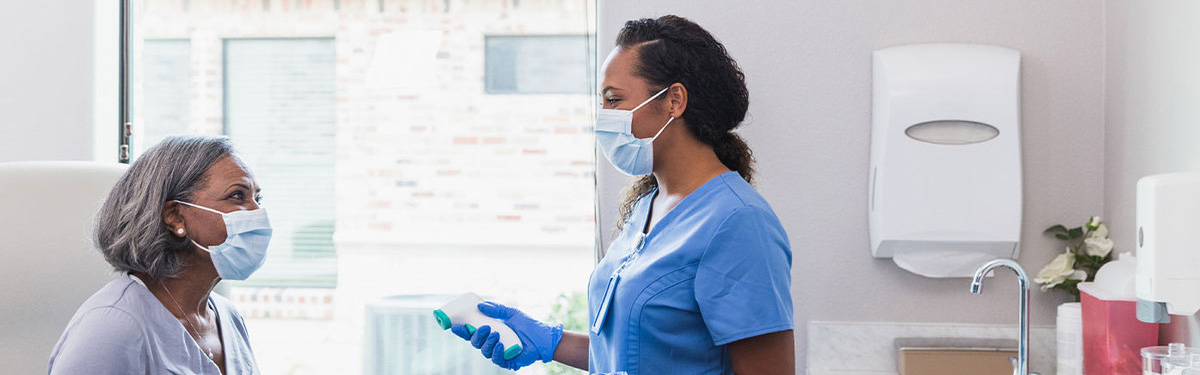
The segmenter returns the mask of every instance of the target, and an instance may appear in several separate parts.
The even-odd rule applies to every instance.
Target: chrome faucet
[[[1019,302],[1019,331],[1018,358],[1013,362],[1014,370],[1013,375],[1030,375],[1028,366],[1029,330],[1029,297],[1030,281],[1026,273],[1018,263],[1011,259],[997,259],[989,262],[979,268],[974,275],[970,291],[974,294],[981,294],[983,278],[996,267],[1006,267],[1012,269],[1017,275],[1020,289]]]

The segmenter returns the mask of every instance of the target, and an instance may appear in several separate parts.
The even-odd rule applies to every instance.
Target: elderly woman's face
[[[260,194],[261,189],[245,165],[236,157],[229,156],[218,159],[203,175],[204,186],[191,197],[190,203],[226,213],[241,210],[254,210],[259,208]],[[214,246],[225,242],[227,235],[222,217],[212,212],[184,205],[177,205],[177,211],[182,221],[172,226],[173,234],[190,237],[202,246]],[[180,235],[177,228],[183,228],[185,233]]]

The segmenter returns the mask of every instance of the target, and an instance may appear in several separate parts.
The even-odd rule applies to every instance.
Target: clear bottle
[[[1200,375],[1200,351],[1196,348],[1189,350],[1181,343],[1173,343],[1168,346],[1167,356],[1162,358],[1161,367],[1161,374],[1166,375]]]
[[[1152,347],[1146,347],[1141,350],[1143,369],[1142,375],[1159,375],[1166,374],[1162,367],[1165,359],[1167,358],[1169,348],[1165,346],[1154,346]]]
[[[1200,351],[1193,349],[1189,355],[1189,359],[1190,365],[1188,369],[1184,370],[1183,375],[1200,375]]]

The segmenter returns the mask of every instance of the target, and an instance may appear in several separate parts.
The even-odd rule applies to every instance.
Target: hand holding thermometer
[[[452,325],[463,324],[472,335],[478,327],[486,325],[501,336],[499,344],[504,347],[504,360],[511,360],[522,352],[522,348],[520,339],[513,330],[500,320],[486,316],[478,310],[478,304],[485,301],[476,294],[468,292],[456,298],[433,312],[435,318],[440,327],[444,330],[450,329]]]

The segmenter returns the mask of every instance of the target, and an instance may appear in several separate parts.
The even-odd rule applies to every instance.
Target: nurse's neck
[[[666,198],[665,202],[677,202],[710,180],[730,170],[719,159],[712,148],[697,139],[682,125],[666,131],[675,133],[669,136],[663,135],[654,143],[654,175],[658,184],[659,198]]]

